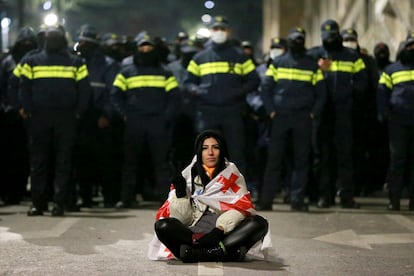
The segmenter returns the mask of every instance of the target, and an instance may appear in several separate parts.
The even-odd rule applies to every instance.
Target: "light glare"
[[[214,8],[215,4],[213,1],[206,1],[204,4],[205,8],[210,9]]]
[[[51,13],[51,14],[46,15],[44,19],[44,23],[48,26],[52,26],[57,24],[58,20],[58,18],[56,14]]]
[[[1,28],[8,28],[10,26],[11,20],[10,18],[6,17],[4,17],[1,21]]]
[[[203,23],[210,23],[212,19],[211,15],[207,14],[203,14],[205,15],[202,15],[201,19]]]
[[[52,2],[51,1],[47,1],[43,3],[43,9],[46,10],[50,10],[52,6]]]

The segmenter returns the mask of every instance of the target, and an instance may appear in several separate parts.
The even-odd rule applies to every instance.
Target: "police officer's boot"
[[[390,197],[389,203],[387,209],[393,211],[399,211],[400,209],[400,199],[396,197]]]
[[[180,250],[180,258],[184,263],[207,262],[218,262],[223,261],[225,254],[223,248],[220,246],[213,247],[209,248],[198,247],[194,247],[187,245],[181,245]]]

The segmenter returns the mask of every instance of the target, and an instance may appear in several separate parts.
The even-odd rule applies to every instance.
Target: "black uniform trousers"
[[[353,160],[352,155],[353,139],[352,116],[351,108],[346,107],[334,110],[333,106],[329,106],[324,112],[319,129],[315,130],[319,132],[318,137],[319,141],[315,143],[319,148],[315,150],[315,158],[320,158],[320,165],[319,169],[316,173],[319,189],[319,193],[320,197],[324,198],[329,202],[333,201],[338,190],[341,200],[346,201],[351,200],[354,195],[353,170]]]
[[[33,205],[38,208],[42,208],[46,202],[46,190],[50,175],[51,166],[51,162],[50,158],[54,159],[54,194],[53,198],[55,203],[63,207],[67,198],[67,192],[69,188],[72,169],[72,160],[74,145],[76,137],[78,121],[74,111],[39,111],[33,113],[29,121],[29,144],[31,164],[31,190]]]
[[[408,194],[411,199],[414,199],[414,125],[405,124],[400,122],[391,116],[388,124],[390,148],[390,164],[388,180],[388,187],[389,197],[392,199],[400,199],[403,187],[406,182],[408,182]]]
[[[121,200],[128,205],[135,199],[137,183],[140,183],[140,179],[137,179],[137,168],[140,166],[139,161],[145,146],[147,145],[154,170],[156,182],[152,186],[153,197],[161,201],[167,197],[170,175],[168,161],[168,153],[171,143],[170,135],[167,126],[167,122],[164,115],[149,115],[129,114],[125,124],[124,139],[124,161],[122,175]],[[143,162],[149,162],[148,159]]]
[[[26,193],[26,188],[29,175],[29,158],[27,142],[27,131],[23,121],[17,110],[12,110],[6,113],[2,112],[0,114],[0,167],[0,196],[6,204],[18,204]]]
[[[243,105],[235,105],[233,106],[201,106],[198,108],[196,122],[195,120],[197,133],[199,133],[207,129],[216,129],[221,131],[227,143],[230,161],[236,163],[242,174],[246,175],[246,140],[245,136],[246,134],[244,116],[243,112],[244,112]]]
[[[260,197],[260,201],[263,206],[271,204],[275,195],[283,186],[282,172],[286,163],[284,162],[287,158],[289,143],[291,143],[291,150],[292,155],[291,160],[293,161],[291,175],[290,183],[289,183],[291,202],[294,203],[302,204],[304,200],[306,185],[307,185],[310,161],[312,126],[312,120],[309,112],[301,112],[289,114],[276,115],[272,122],[272,126],[268,148],[268,155],[264,177],[264,181]]]
[[[84,204],[88,205],[92,204],[93,188],[102,188],[102,192],[105,203],[109,206],[115,204],[119,199],[119,194],[121,177],[122,149],[122,139],[121,126],[119,120],[112,120],[110,126],[103,128],[98,128],[98,121],[102,113],[101,111],[94,109],[89,109],[82,117],[80,122],[79,133],[76,145],[75,156],[75,179],[79,186],[79,194]]]

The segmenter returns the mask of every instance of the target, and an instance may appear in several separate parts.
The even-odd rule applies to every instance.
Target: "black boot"
[[[222,248],[223,247],[218,246],[209,248],[198,247],[194,247],[187,245],[181,245],[180,250],[180,258],[184,263],[207,262],[219,262],[223,261],[225,253],[224,252]]]
[[[64,214],[64,210],[62,206],[63,205],[55,204],[54,205],[51,212],[51,216],[63,216]]]
[[[301,201],[295,202],[296,201],[292,201],[291,204],[291,210],[293,211],[304,212],[308,212],[309,210],[309,209],[308,205]]]
[[[400,209],[400,199],[398,198],[390,198],[389,205],[388,203],[387,209],[393,211],[399,211]]]
[[[360,206],[353,198],[349,197],[344,197],[346,198],[341,198],[340,204],[341,208],[350,209],[359,209],[360,207]]]
[[[27,216],[42,216],[43,214],[43,210],[34,206],[31,206],[27,213]]]
[[[223,261],[230,262],[240,262],[244,261],[247,251],[245,246],[237,248],[236,249],[228,250],[226,255],[224,256]]]

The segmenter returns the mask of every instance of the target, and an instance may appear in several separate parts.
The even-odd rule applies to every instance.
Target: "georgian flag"
[[[226,169],[225,169],[207,184],[203,193],[199,195],[195,194],[192,197],[195,203],[199,202],[209,206],[209,207],[223,211],[234,209],[239,211],[247,216],[254,215],[256,212],[252,203],[249,191],[247,189],[244,177],[233,163],[230,162]]]

